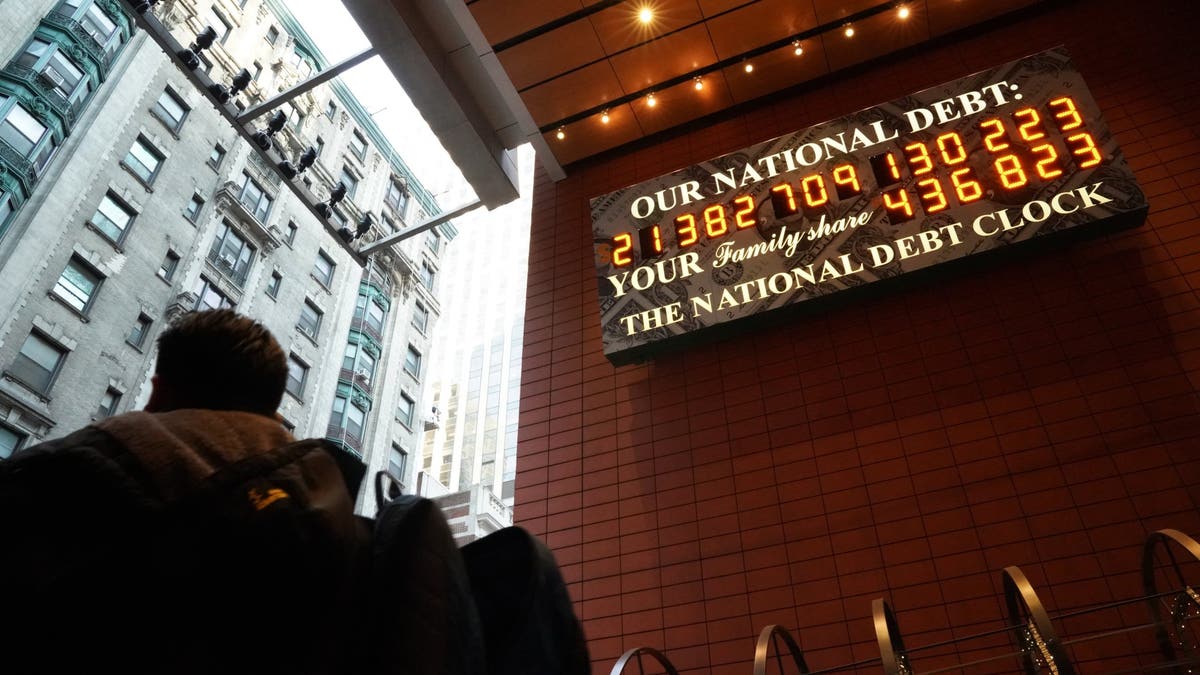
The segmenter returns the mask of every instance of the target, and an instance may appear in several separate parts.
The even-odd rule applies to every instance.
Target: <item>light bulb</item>
[[[565,138],[565,132],[563,128],[559,128],[556,133],[556,138],[559,140],[564,140]]]
[[[649,24],[653,19],[653,11],[647,6],[643,6],[638,12],[638,20],[643,24]]]
[[[803,54],[803,48],[801,43],[798,39],[792,43],[794,50],[794,55],[799,56]]]
[[[746,63],[744,66],[744,72],[749,73],[753,72],[754,68],[754,67],[752,63]]]
[[[851,25],[847,25],[844,30],[844,35],[848,38],[853,37],[855,33],[854,29]]]
[[[655,107],[657,103],[654,93],[649,93],[646,98],[646,102],[648,107]]]
[[[699,76],[694,78],[694,88],[698,91],[704,89],[704,83],[701,77]]]
[[[610,120],[609,112],[606,110],[604,110],[601,115],[600,119],[603,124],[608,124]]]
[[[900,19],[905,19],[909,18],[910,14],[910,8],[906,5],[901,5],[898,11],[898,15]]]

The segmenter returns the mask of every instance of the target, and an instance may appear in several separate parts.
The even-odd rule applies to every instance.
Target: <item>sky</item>
[[[398,83],[379,57],[375,57],[342,74],[339,79],[347,85],[367,110],[420,182],[434,195],[443,209],[451,208],[473,197],[474,193]],[[369,48],[370,44],[341,2],[326,0],[283,0],[285,4],[316,43],[331,64],[338,62]]]

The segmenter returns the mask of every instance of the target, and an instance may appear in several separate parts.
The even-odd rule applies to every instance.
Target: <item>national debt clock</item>
[[[1146,219],[1147,202],[1083,80],[1063,48],[1055,48],[591,199],[591,206],[604,352],[616,364],[639,360],[677,342],[754,326],[793,310],[851,298],[870,287],[908,275],[959,266],[965,259],[1037,241],[1140,225]]]

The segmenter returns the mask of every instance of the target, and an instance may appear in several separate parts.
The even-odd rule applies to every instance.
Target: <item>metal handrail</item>
[[[776,624],[772,624],[763,628],[759,635],[756,646],[753,670],[753,675],[766,675],[770,647],[775,644],[775,638],[782,639],[800,673],[806,674],[810,672],[803,656],[802,651],[797,641],[786,628]],[[776,644],[775,648],[777,664],[781,672],[783,668],[783,655]]]
[[[1180,624],[1180,612],[1185,619],[1189,607],[1200,607],[1200,596],[1184,578],[1174,554],[1169,544],[1174,543],[1184,550],[1195,561],[1200,562],[1200,543],[1184,533],[1173,529],[1163,529],[1150,533],[1143,546],[1142,566],[1143,584],[1152,621],[1155,627],[1155,636],[1161,652],[1168,663],[1173,663],[1181,660],[1177,653],[1168,627],[1178,628]],[[1155,550],[1160,546],[1166,551],[1180,587],[1159,593],[1155,579]],[[1171,613],[1164,617],[1160,610],[1161,598],[1166,595],[1173,596],[1175,600]],[[1179,646],[1187,648],[1181,640]],[[1181,659],[1188,662],[1192,659]]]
[[[1017,646],[1021,651],[1025,672],[1032,675],[1041,671],[1039,663],[1044,663],[1053,675],[1074,675],[1075,670],[1054,629],[1047,612],[1028,579],[1018,567],[1010,566],[1003,569],[1004,593],[1013,635]]]
[[[889,604],[882,597],[872,601],[872,611],[876,636],[880,652],[883,667],[886,675],[912,675],[912,670],[908,660],[901,635],[893,612]]]
[[[622,675],[627,665],[632,661],[636,659],[640,675],[645,673],[641,658],[643,654],[651,656],[667,671],[668,675],[679,675],[677,669],[664,654],[650,647],[639,647],[627,651],[618,659],[609,675]]]

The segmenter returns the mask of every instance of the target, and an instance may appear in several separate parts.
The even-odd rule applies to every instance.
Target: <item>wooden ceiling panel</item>
[[[518,91],[573,69],[604,58],[604,51],[590,23],[586,21],[576,21],[500,52],[498,56],[510,79]]]
[[[633,141],[644,135],[629,105],[625,104],[612,108],[609,112],[609,122],[605,125],[597,115],[564,127],[565,138],[561,140],[557,139],[555,130],[544,134],[547,144],[561,164],[566,164]]]
[[[827,73],[828,67],[820,38],[812,38],[802,42],[803,53],[799,56],[795,55],[793,48],[789,47],[770,52],[754,59],[754,72],[746,73],[743,65],[732,66],[724,70],[734,102],[741,103],[755,99],[769,93],[813,79]]]
[[[700,7],[705,17],[709,17],[746,5],[752,4],[759,0],[699,0]],[[807,4],[810,0],[800,0]]]
[[[725,77],[720,73],[713,73],[703,77],[704,87],[700,90],[696,90],[693,82],[689,81],[656,93],[656,106],[650,107],[645,97],[630,104],[644,133],[649,135],[724,109],[732,105],[733,101]]]
[[[815,26],[811,3],[792,0],[762,0],[737,10],[711,19],[707,22],[719,59],[726,59],[773,41],[785,38]]]
[[[924,5],[911,2],[910,9],[911,13],[907,19],[900,19],[894,10],[885,12],[854,24],[854,37],[846,37],[842,30],[833,31],[822,36],[830,68],[833,71],[883,55],[928,39],[928,24]]]
[[[816,10],[816,17],[819,24],[823,24],[840,21],[854,14],[881,4],[880,0],[813,0]],[[987,3],[992,0],[982,0]]]
[[[703,17],[695,0],[659,0],[652,5],[654,12],[654,20],[648,25],[643,24],[636,18],[640,3],[622,3],[591,16],[590,20],[607,53],[612,54],[640,43],[666,34],[702,20]]]
[[[493,45],[509,39],[579,10],[584,6],[579,0],[478,0],[468,5],[469,9],[489,43]]]
[[[926,0],[928,7],[930,30],[931,35],[938,36],[994,17],[1019,8],[1034,4],[1040,0],[991,0],[985,3],[968,3],[961,0]]]
[[[716,56],[703,25],[698,25],[629,51],[611,57],[612,66],[626,92],[634,92],[716,62]]]
[[[537,126],[543,126],[577,113],[619,98],[625,94],[608,60],[602,61],[523,92],[522,97]]]

